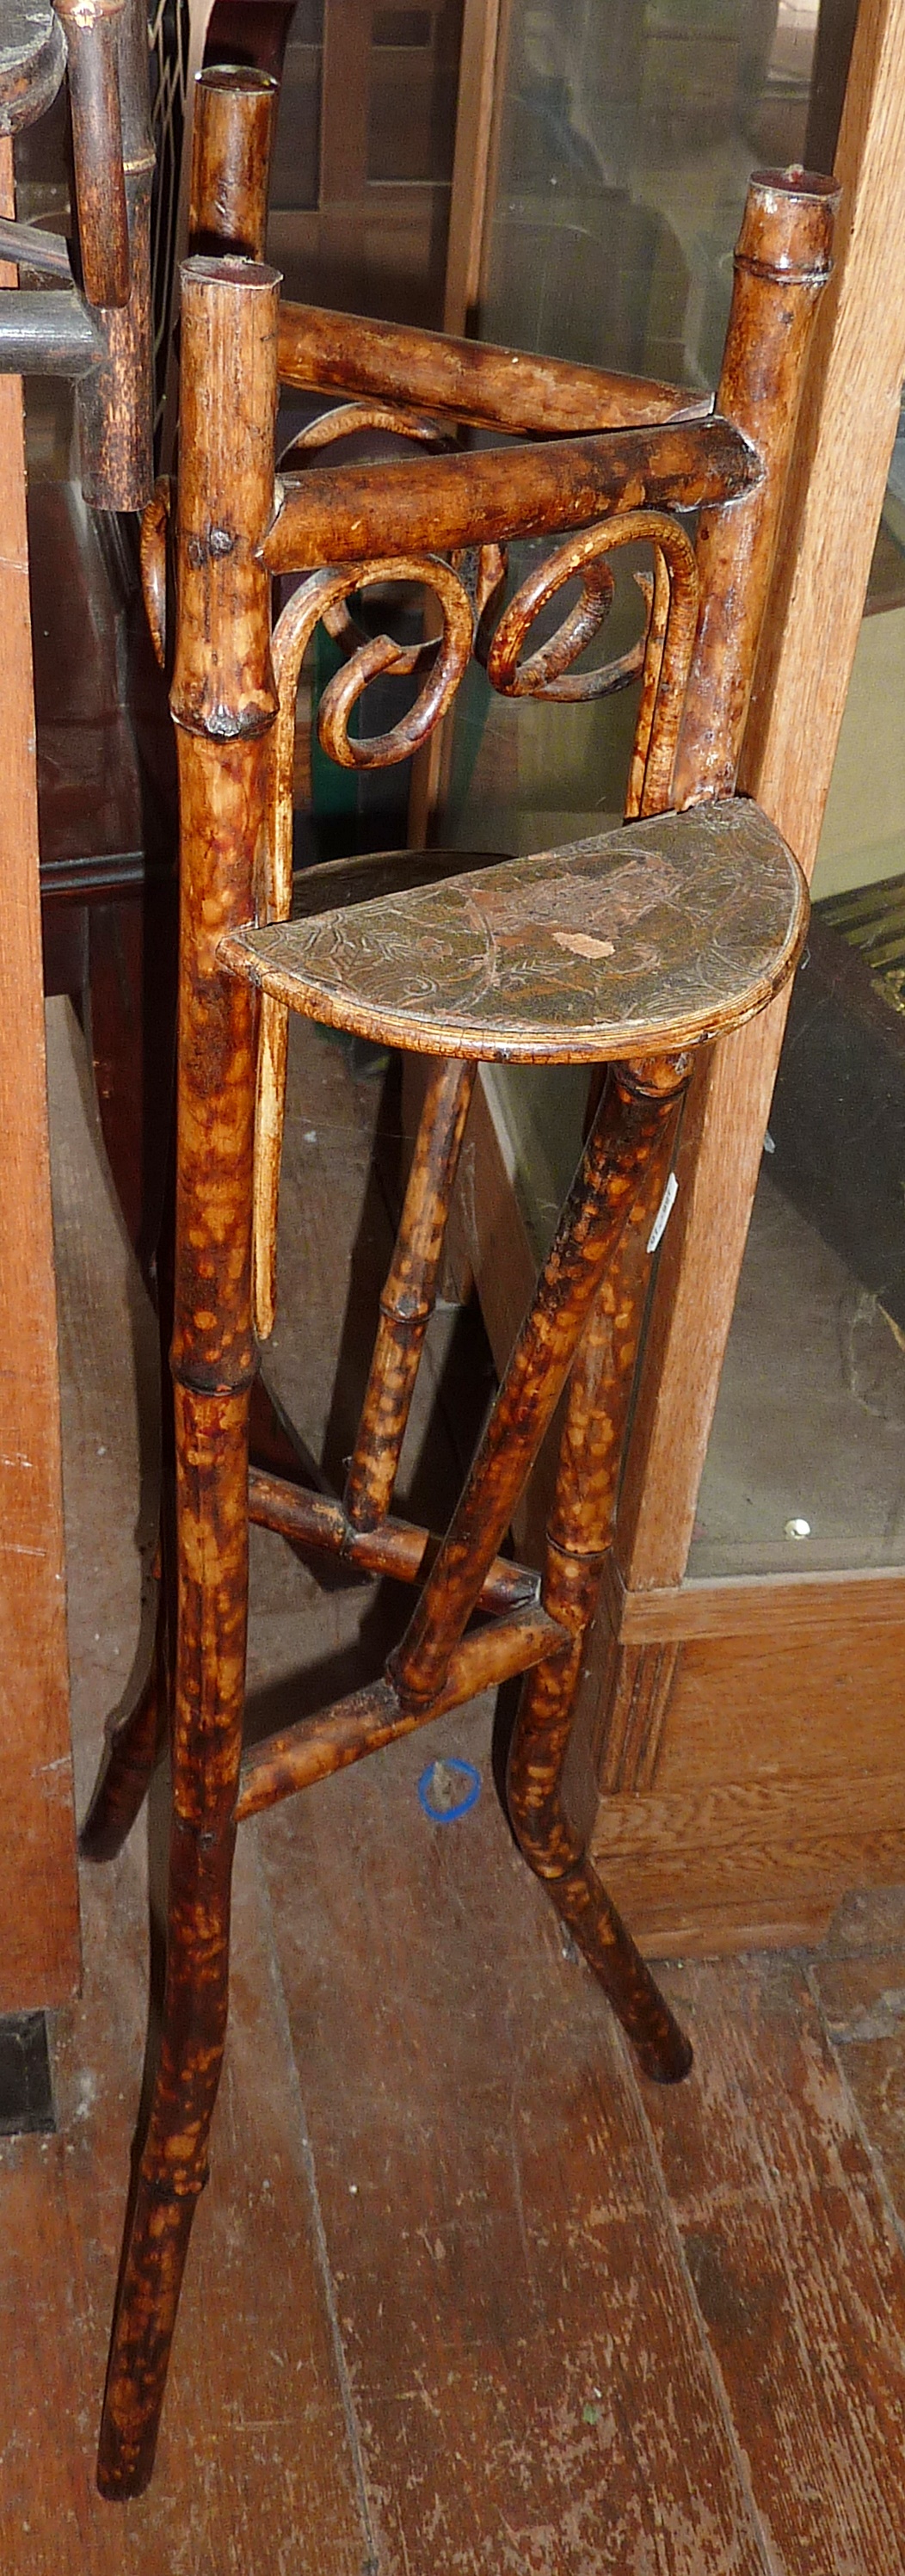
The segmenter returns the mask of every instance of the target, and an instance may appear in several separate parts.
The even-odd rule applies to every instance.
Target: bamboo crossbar
[[[84,301],[73,287],[5,293],[0,308],[0,370],[3,374],[56,375],[75,380],[96,370],[104,352],[102,330]]]
[[[254,1467],[248,1472],[249,1520],[283,1536],[339,1556],[368,1573],[413,1583],[430,1570],[441,1540],[422,1527],[390,1516],[374,1531],[358,1531],[351,1526],[340,1503]],[[489,1569],[479,1599],[480,1610],[504,1613],[523,1609],[537,1598],[540,1576],[531,1568],[497,1557]]]
[[[71,286],[73,275],[69,244],[65,237],[45,231],[41,226],[0,216],[0,252],[3,258],[20,263],[39,272],[58,277]]]
[[[731,423],[718,417],[686,424],[611,431],[532,447],[411,458],[374,467],[350,465],[288,475],[277,487],[277,506],[260,553],[272,575],[366,560],[389,550],[398,555],[427,545],[437,556],[474,543],[485,544],[583,526],[612,511],[661,506],[674,510],[718,506],[757,487],[762,469],[755,449]]]
[[[427,1709],[403,1710],[392,1684],[383,1679],[338,1701],[312,1719],[305,1719],[251,1749],[243,1760],[235,1812],[237,1823],[377,1750],[538,1663],[569,1645],[568,1633],[538,1604],[534,1604],[464,1639],[450,1659],[445,1687]]]
[[[452,413],[461,422],[533,437],[560,435],[705,416],[713,409],[713,396],[658,380],[648,380],[404,326],[282,301],[279,310],[278,364],[281,381],[301,388],[342,391]]]

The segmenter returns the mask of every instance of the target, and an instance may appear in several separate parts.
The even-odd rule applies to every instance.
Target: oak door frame
[[[0,2015],[59,2004],[77,1989],[80,1967],[75,1831],[70,1747],[56,1311],[51,1215],[39,880],[35,728],[26,520],[22,379],[0,377],[0,647],[5,725],[5,756],[0,811],[0,882],[3,888],[3,926],[0,941],[0,1437],[0,1727],[4,1788],[3,1866],[0,1870]],[[14,214],[11,142],[0,138],[0,211]],[[14,288],[16,271],[4,266],[0,284]]]

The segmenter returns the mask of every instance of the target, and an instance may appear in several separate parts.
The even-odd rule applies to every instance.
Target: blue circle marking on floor
[[[460,1820],[474,1807],[480,1794],[480,1774],[472,1763],[458,1756],[446,1756],[428,1764],[418,1779],[417,1792],[422,1809],[431,1821],[444,1825]],[[456,1783],[462,1783],[460,1795],[456,1796]]]

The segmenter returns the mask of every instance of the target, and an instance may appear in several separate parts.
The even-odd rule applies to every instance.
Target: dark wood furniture
[[[0,249],[5,263],[0,301],[0,387],[2,619],[6,760],[0,829],[4,892],[0,1069],[4,1162],[0,1251],[0,1311],[5,1351],[0,1499],[4,1532],[0,1570],[0,1645],[5,1679],[3,1737],[8,1782],[7,1861],[3,1881],[1,2008],[41,2007],[70,1993],[78,1976],[78,1922],[68,1741],[59,1420],[40,953],[34,698],[29,616],[21,375],[34,372],[75,382],[83,495],[98,508],[139,509],[150,492],[150,354],[148,234],[152,157],[148,133],[146,21],[141,0],[52,9],[10,0],[0,31]],[[68,244],[15,221],[11,137],[44,114],[57,95],[68,62],[78,214],[75,278]],[[16,286],[17,262],[49,278],[41,293]]]
[[[151,646],[141,599],[137,522],[86,506],[78,482],[37,474],[29,492],[29,539],[35,660],[44,991],[72,995],[87,1030],[106,1150],[128,1228],[144,1266],[152,1259],[159,1229],[171,1098],[175,1002],[177,798],[174,755],[165,685]],[[180,83],[181,62],[160,54],[152,121],[157,155],[151,276],[158,439],[167,377],[175,401],[178,381],[169,362],[173,267],[181,219],[183,241],[262,252],[279,75],[290,15],[289,0],[247,0],[237,9],[214,0],[197,34],[198,47],[213,63],[202,75],[208,96],[206,164],[190,183],[194,93]],[[226,35],[234,38],[238,67],[222,67]],[[232,112],[236,89],[241,93],[241,124]],[[180,174],[183,148],[187,161],[184,198]]]
[[[688,2070],[689,2051],[588,1857],[594,1777],[572,1722],[586,1636],[606,1558],[647,1288],[681,1101],[696,1050],[759,1011],[787,978],[803,937],[807,902],[796,865],[764,816],[731,797],[813,314],[826,275],[835,193],[830,183],[766,173],[749,188],[716,414],[693,418],[681,393],[405,334],[279,305],[279,278],[264,266],[200,258],[185,266],[173,685],[182,814],[182,904],[174,1322],[176,1616],[162,1587],[155,1674],[136,1711],[113,1736],[82,1840],[98,1859],[117,1848],[140,1805],[169,1703],[173,1764],[167,1983],[161,2053],[132,2195],[107,2386],[98,2475],[108,2496],[135,2494],[150,2476],[176,2306],[219,2076],[227,2005],[230,1874],[239,1820],[518,1671],[526,1679],[509,1761],[509,1809],[518,1838],[605,1987],[649,2075],[670,2082]],[[384,764],[405,756],[441,719],[476,648],[495,687],[566,697],[642,676],[625,832],[455,879],[330,903],[321,872],[292,923],[288,824],[296,689],[303,644],[324,617],[349,656],[319,708],[320,741],[341,764]],[[272,1315],[272,1236],[287,1007],[439,1057],[431,1081],[343,1504],[249,1473],[248,1422],[258,1343]],[[443,1542],[392,1515],[396,1465],[437,1274],[466,1107],[478,1059],[577,1061],[604,1068],[583,1160],[450,1530]],[[241,1759],[249,1517],[421,1587],[413,1616],[381,1679]],[[277,377],[355,397],[348,427],[388,408],[416,443],[411,462],[309,468],[274,480]],[[575,672],[612,595],[606,555],[636,539],[651,547],[643,638],[615,672]],[[534,1458],[568,1379],[559,1473],[541,1576],[498,1555]],[[348,610],[353,593],[392,579],[422,583],[440,602],[441,637],[415,648],[361,633]],[[348,718],[371,678],[392,669],[422,683],[410,713],[380,737],[351,736]],[[426,409],[547,437],[472,454],[423,453]],[[560,541],[504,609],[505,544],[528,531]],[[537,653],[522,652],[537,614],[577,573],[580,599]],[[149,595],[160,642],[163,531],[158,508],[145,535]],[[271,638],[271,577],[303,574]],[[677,512],[698,511],[695,545]]]

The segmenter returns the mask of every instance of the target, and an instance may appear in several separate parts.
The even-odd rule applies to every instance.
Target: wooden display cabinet
[[[603,1592],[584,1700],[601,1790],[595,1849],[608,1884],[649,1952],[678,1953],[818,1938],[846,1889],[905,1879],[905,1771],[901,1724],[905,1641],[905,1551],[893,1533],[873,1546],[860,1529],[839,1530],[852,1496],[835,1492],[835,1544],[809,1552],[778,1528],[772,1562],[756,1571],[715,1570],[695,1526],[714,1475],[712,1428],[783,1035],[784,1005],[713,1053],[697,1074],[677,1156],[678,1197],[660,1252],[611,1567]],[[842,721],[905,375],[905,8],[900,0],[861,0],[835,165],[843,190],[835,276],[820,317],[800,443],[742,763],[740,787],[757,796],[812,874]],[[458,1223],[458,1268],[475,1273],[496,1359],[506,1356],[534,1254],[512,1173],[516,1154],[500,1092],[485,1080],[475,1104]],[[788,1075],[776,1101],[781,1153],[795,1198],[788,1144],[796,1113]],[[770,1401],[781,1408],[789,1348],[777,1347]],[[875,721],[900,728],[900,710],[876,692]],[[817,916],[814,969],[828,935]]]

